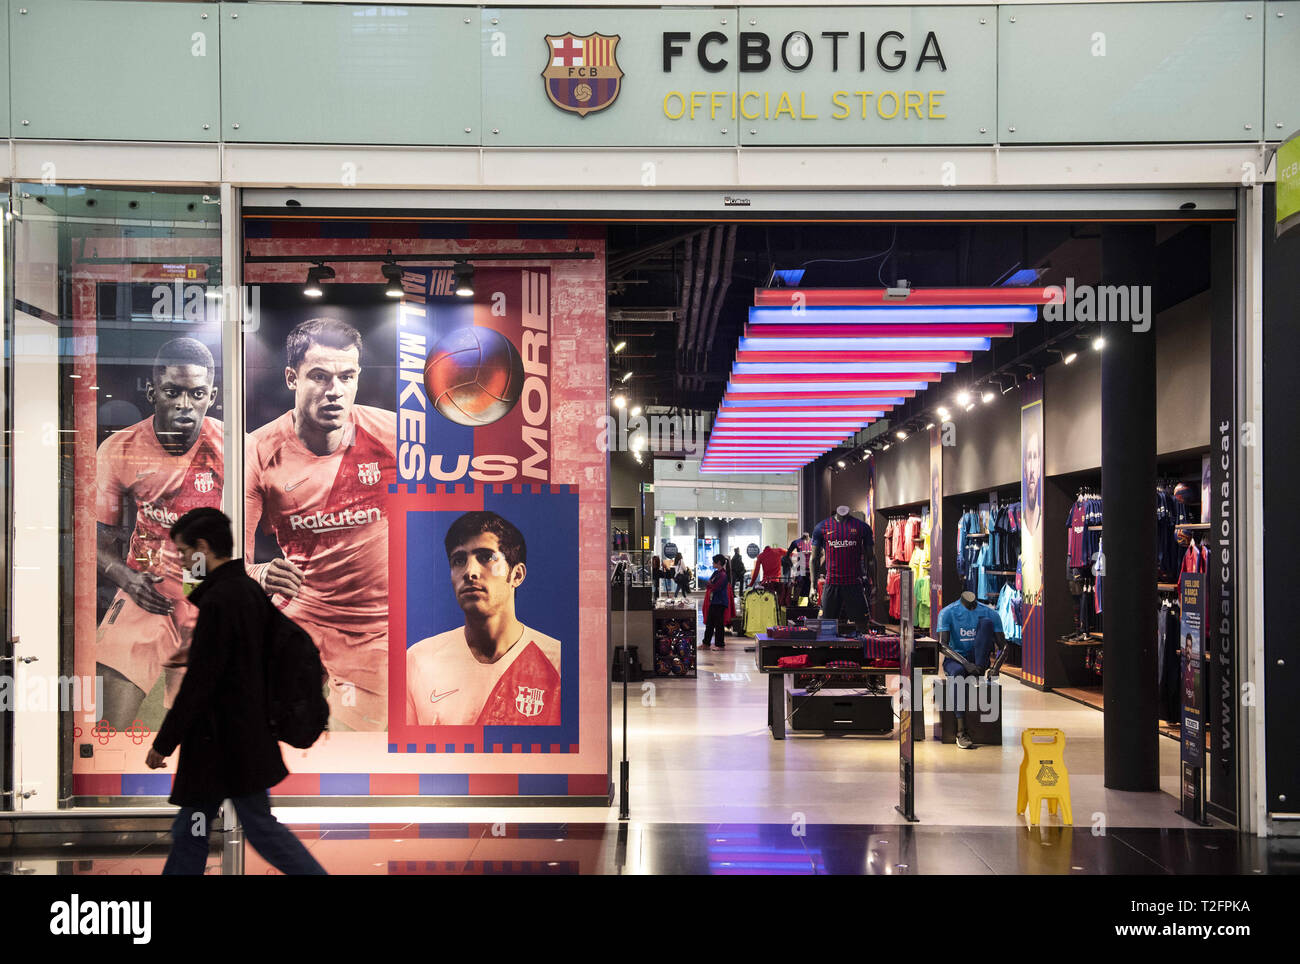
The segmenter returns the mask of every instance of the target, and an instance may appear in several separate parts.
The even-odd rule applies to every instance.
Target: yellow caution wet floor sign
[[[1021,738],[1023,754],[1019,775],[1017,798],[1017,814],[1024,814],[1028,807],[1028,821],[1030,825],[1040,821],[1042,801],[1047,801],[1049,814],[1056,814],[1059,806],[1063,825],[1072,825],[1072,816],[1068,772],[1064,763],[1065,736],[1063,730],[1052,728],[1032,728],[1024,730]]]

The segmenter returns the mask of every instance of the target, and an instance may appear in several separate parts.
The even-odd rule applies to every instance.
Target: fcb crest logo
[[[520,714],[526,717],[534,717],[540,714],[544,707],[544,689],[526,687],[521,685],[518,690],[515,702],[516,708]]]
[[[194,480],[195,489],[200,493],[207,493],[212,491],[215,486],[214,473],[210,470],[196,473]]]
[[[378,460],[373,462],[361,463],[358,464],[358,473],[359,481],[366,485],[373,485],[379,482],[381,477],[381,473]]]
[[[616,50],[620,37],[595,33],[583,36],[566,33],[558,36],[546,35],[548,58],[547,65],[542,74],[548,98],[557,108],[583,116],[612,105],[618,96],[623,74],[616,61]]]

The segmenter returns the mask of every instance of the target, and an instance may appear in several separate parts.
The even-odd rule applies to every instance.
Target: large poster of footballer
[[[453,296],[454,272],[446,268],[406,269],[397,327],[397,478],[391,502],[389,708],[390,749],[399,752],[492,752],[493,747],[523,746],[540,752],[565,752],[578,742],[578,494],[570,486],[551,484],[551,276],[549,268],[478,268],[471,300]]]
[[[338,287],[327,306],[308,302],[291,286],[265,286],[258,331],[246,341],[247,436],[245,446],[244,521],[247,571],[316,642],[326,671],[331,730],[382,731],[387,728],[388,488],[395,477],[395,415],[392,409],[394,321],[392,304],[376,304],[372,294]]]

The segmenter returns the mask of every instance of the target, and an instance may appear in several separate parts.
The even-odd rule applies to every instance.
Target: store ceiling
[[[756,289],[767,286],[776,270],[803,269],[800,288],[884,287],[906,278],[912,287],[997,287],[1036,276],[1035,284],[1096,283],[1100,280],[1100,229],[1097,224],[996,222],[919,224],[672,224],[610,225],[608,237],[611,393],[626,395],[629,405],[654,406],[712,414],[720,408]],[[1039,322],[1023,326],[943,376],[943,385],[1005,379],[1006,383],[1060,359],[1058,352],[1082,346],[1090,333],[1081,327]],[[1159,229],[1160,260],[1171,283],[1156,293],[1158,310],[1202,290],[1208,283],[1208,225],[1168,224]],[[924,403],[924,393],[889,414],[894,423],[919,416]]]

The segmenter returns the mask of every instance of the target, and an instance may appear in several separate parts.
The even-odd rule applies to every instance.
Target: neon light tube
[[[1037,307],[926,307],[914,308],[892,307],[834,307],[798,309],[767,307],[754,307],[749,309],[748,320],[751,325],[774,324],[788,325],[797,324],[818,325],[887,323],[920,325],[973,323],[1010,325],[1034,323],[1039,315]]]
[[[1009,288],[912,288],[906,298],[886,298],[886,288],[852,288],[757,288],[754,293],[754,304],[758,306],[803,306],[807,307],[872,305],[925,306],[1043,305],[1061,297],[1060,289],[1052,286],[1028,286]]]
[[[990,338],[949,338],[927,337],[901,338],[846,338],[842,337],[822,338],[792,337],[772,338],[745,336],[738,341],[738,352],[784,353],[829,352],[926,352],[968,352],[988,350]]]
[[[924,375],[955,372],[956,362],[912,363],[905,362],[861,363],[818,363],[792,362],[788,363],[734,363],[732,371],[733,377],[748,375],[813,375],[817,374],[860,375],[880,374],[899,375]]]

